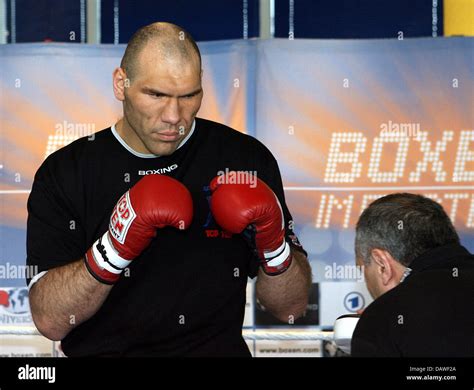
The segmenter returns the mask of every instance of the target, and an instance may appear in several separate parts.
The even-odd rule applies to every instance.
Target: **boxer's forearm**
[[[32,286],[29,295],[30,306],[34,322],[40,332],[45,336],[53,340],[61,340],[76,326],[93,316],[102,305],[111,290],[112,286],[101,283],[94,279],[88,271],[82,259],[64,266],[52,269]]]
[[[291,265],[286,271],[279,275],[273,276],[267,276],[260,268],[256,284],[256,295],[262,305],[277,318],[284,322],[290,322],[304,314],[308,301],[312,278],[311,268],[306,257],[299,251],[292,250],[293,259]]]

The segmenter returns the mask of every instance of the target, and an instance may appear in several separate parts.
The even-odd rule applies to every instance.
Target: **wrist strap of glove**
[[[118,281],[123,270],[125,268],[130,264],[130,261],[122,258],[112,244],[109,237],[108,231],[95,242],[87,252],[85,256],[85,263],[88,270],[95,279],[104,284],[113,284]]]
[[[286,271],[289,267],[291,265],[292,257],[289,244],[284,240],[281,246],[277,249],[275,251],[264,253],[264,260],[262,263],[262,267],[264,271],[267,275],[274,276],[282,273]]]

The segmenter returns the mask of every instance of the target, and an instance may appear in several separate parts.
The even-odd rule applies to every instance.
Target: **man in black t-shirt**
[[[62,341],[62,348],[67,356],[250,356],[241,333],[246,297],[247,278],[257,276],[256,296],[267,309],[283,322],[291,322],[305,311],[311,280],[311,272],[305,253],[292,230],[291,216],[286,205],[277,162],[265,146],[255,139],[218,123],[196,118],[202,99],[200,52],[190,35],[176,25],[156,23],[140,29],[129,42],[120,66],[112,74],[115,97],[123,103],[123,117],[114,126],[96,133],[94,137],[80,139],[50,155],[38,170],[28,202],[27,262],[41,271],[29,282],[31,311],[37,328],[48,338]]]
[[[421,195],[409,194],[392,194],[376,200],[362,214],[356,227],[356,254],[358,265],[363,265],[368,290],[375,299],[363,312],[352,337],[351,355],[357,357],[474,357],[474,256],[461,246],[458,236],[448,216],[438,203]]]

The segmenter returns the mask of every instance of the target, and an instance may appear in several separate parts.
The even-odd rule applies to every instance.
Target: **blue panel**
[[[81,43],[80,19],[80,0],[69,1],[59,0],[16,0],[16,43],[50,41],[74,43]],[[7,0],[7,28],[11,32],[11,2]],[[11,33],[9,36],[9,42],[11,42]]]
[[[433,0],[428,0],[294,0],[294,17],[293,21],[295,38],[327,38],[331,39],[358,38],[394,38],[398,36],[398,32],[402,31],[404,37],[413,37],[432,36],[433,12]],[[289,34],[289,0],[275,0],[275,36],[286,38]],[[437,18],[437,35],[442,36],[442,0],[439,0],[437,6],[434,11]]]
[[[21,287],[26,285],[26,280],[24,276],[27,269],[28,268],[22,269],[19,266],[25,265],[26,255],[26,248],[25,244],[26,238],[26,233],[25,229],[1,224],[0,227],[0,263],[3,267],[6,278],[1,278],[1,282],[0,287]],[[31,272],[30,277],[34,275],[34,272]]]
[[[220,2],[213,0],[202,0],[198,2],[194,2],[183,0],[176,0],[172,2],[160,0],[151,2],[144,0],[119,0],[119,43],[127,43],[134,32],[143,26],[158,21],[167,21],[180,25],[190,33],[198,41],[203,41],[227,39],[238,39],[243,37],[244,24],[243,11],[244,0],[229,0]],[[102,43],[113,43],[114,33],[114,0],[102,0]],[[259,11],[258,0],[247,0],[248,12],[247,16],[248,22],[248,37],[257,37],[259,33]]]

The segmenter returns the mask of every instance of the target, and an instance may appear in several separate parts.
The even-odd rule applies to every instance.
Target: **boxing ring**
[[[254,357],[271,356],[279,357],[284,356],[290,357],[296,352],[301,354],[296,356],[314,357],[332,357],[347,356],[349,353],[350,340],[336,340],[334,331],[326,331],[315,329],[269,329],[242,329],[242,335]],[[60,346],[60,342],[55,341],[51,341],[43,337],[39,331],[33,326],[21,326],[7,325],[5,326],[0,326],[0,338],[5,340],[9,338],[11,342],[35,343],[35,339],[45,343],[51,343],[53,352],[52,357],[65,357]]]
[[[319,350],[319,356],[324,357],[345,356],[348,352],[348,347],[350,344],[350,340],[335,340],[334,331],[324,331],[315,329],[243,329],[242,334],[244,339],[247,343],[255,356],[258,349],[256,346],[259,342],[263,349],[272,347],[279,352],[281,347],[287,348],[290,346],[292,349],[300,347],[301,349],[311,347],[315,350]],[[6,337],[10,337],[16,340],[23,337],[27,338],[33,336],[42,336],[35,326],[21,326],[7,325],[0,327],[0,338]],[[60,354],[54,357],[64,357],[64,355]],[[59,344],[59,342],[50,342],[53,344]],[[323,355],[323,348],[325,352]]]
[[[242,333],[245,340],[253,341],[262,340],[276,341],[281,340],[310,340],[314,341],[319,340],[330,341],[334,341],[334,333],[330,331],[322,331],[301,329],[286,331],[264,329],[260,330],[244,329]],[[0,329],[0,336],[8,335],[11,336],[42,336],[36,328],[37,327],[29,326],[2,326]]]

